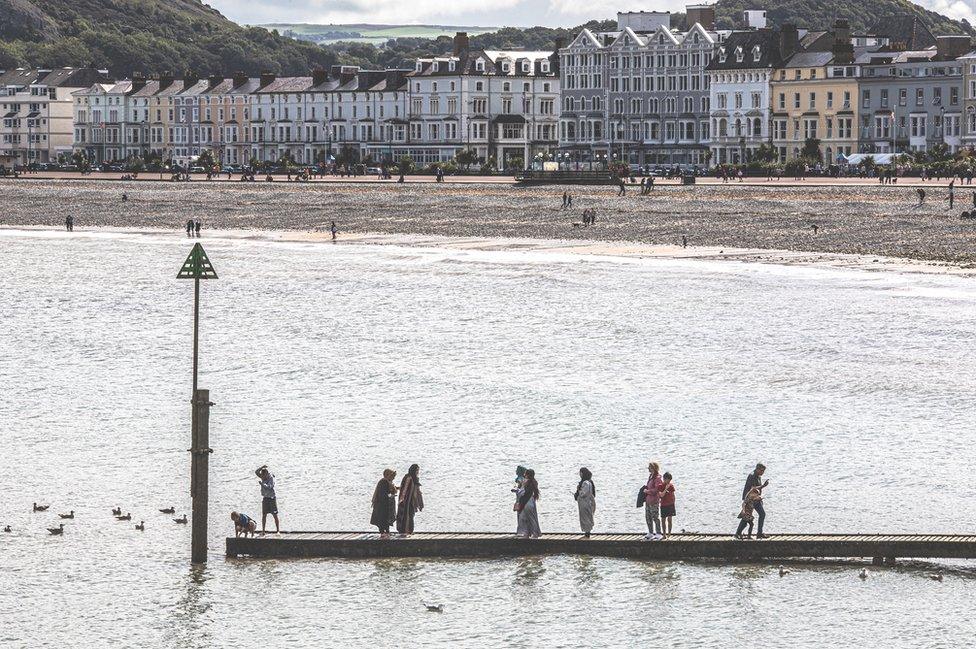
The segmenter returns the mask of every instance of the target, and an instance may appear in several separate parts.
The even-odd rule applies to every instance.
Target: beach
[[[854,255],[859,265],[888,258],[957,270],[976,266],[976,221],[959,218],[962,211],[972,209],[975,187],[957,187],[955,208],[949,211],[945,183],[926,185],[927,200],[920,207],[915,187],[797,181],[790,183],[708,183],[687,187],[664,184],[645,197],[634,186],[621,198],[616,187],[518,186],[498,183],[310,183],[106,182],[96,180],[10,179],[0,182],[4,203],[0,227],[62,227],[66,213],[75,216],[75,229],[102,228],[182,230],[188,218],[201,219],[204,231],[272,231],[298,233],[304,236],[326,233],[335,220],[342,240],[381,241],[387,236],[455,239],[514,239],[561,242],[574,248],[617,253],[713,256],[793,263],[848,263]],[[582,209],[596,209],[596,225],[582,228]],[[561,209],[563,191],[573,194],[573,208]]]

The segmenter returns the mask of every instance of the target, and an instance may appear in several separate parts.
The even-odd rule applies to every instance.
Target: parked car
[[[381,168],[377,167],[367,167],[366,170],[366,174],[371,175],[377,175],[381,173],[382,172]]]

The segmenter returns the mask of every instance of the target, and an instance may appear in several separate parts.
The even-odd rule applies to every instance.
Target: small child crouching
[[[256,530],[256,522],[251,518],[245,514],[234,511],[231,514],[231,518],[235,525],[235,532],[237,537],[244,536],[253,536]]]

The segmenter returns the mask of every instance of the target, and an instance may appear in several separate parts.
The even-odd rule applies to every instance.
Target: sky
[[[472,0],[412,0],[408,2],[401,0],[209,0],[208,3],[236,22],[247,24],[274,23],[321,23],[433,24],[477,26],[574,26],[592,19],[606,19],[614,17],[617,11],[638,10],[683,10],[686,2],[682,0],[659,0],[649,5],[626,0]],[[976,25],[976,0],[917,0],[920,5],[956,19],[966,18]]]

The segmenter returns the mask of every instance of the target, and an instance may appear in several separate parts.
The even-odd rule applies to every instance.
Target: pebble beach
[[[548,186],[522,187],[500,184],[366,183],[227,183],[117,182],[31,179],[2,181],[0,188],[4,207],[0,214],[0,227],[62,227],[65,214],[73,214],[76,229],[105,228],[181,230],[189,217],[202,220],[204,231],[233,230],[325,233],[334,219],[343,237],[371,235],[409,235],[430,237],[539,239],[571,242],[626,242],[656,246],[680,246],[685,236],[690,249],[774,251],[892,258],[935,263],[957,268],[976,267],[976,221],[959,217],[963,211],[973,209],[975,188],[957,188],[955,208],[950,212],[946,187],[928,186],[926,202],[919,207],[915,188],[898,186],[709,184],[686,187],[665,184],[644,197],[631,187],[625,197],[618,197],[616,186]],[[596,209],[596,225],[581,228],[582,209]],[[564,190],[572,193],[573,208],[560,207]]]

